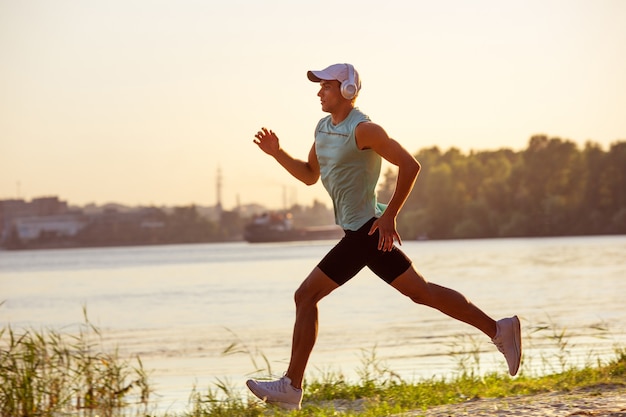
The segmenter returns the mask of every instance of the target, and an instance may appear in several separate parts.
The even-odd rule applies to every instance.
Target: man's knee
[[[294,301],[297,307],[301,307],[309,305],[316,305],[325,295],[316,289],[312,287],[306,283],[304,283],[294,292]]]
[[[319,301],[339,286],[320,270],[316,268],[294,293],[294,299],[296,306],[316,305]]]
[[[295,291],[294,296],[294,301],[296,305],[296,307],[303,305],[305,302],[311,298],[310,293],[305,287],[304,289],[304,285],[302,285]]]

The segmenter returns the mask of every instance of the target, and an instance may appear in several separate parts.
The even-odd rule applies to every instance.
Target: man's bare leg
[[[318,327],[318,312],[317,303],[339,286],[317,267],[316,267],[303,282],[295,293],[296,316],[293,333],[292,349],[290,363],[286,375],[292,380],[292,385],[296,388],[301,388],[306,366],[317,337]]]
[[[496,336],[497,329],[496,322],[457,291],[427,281],[411,266],[407,271],[394,280],[391,285],[400,292],[408,297],[417,303],[429,306],[438,310],[451,317],[469,324],[480,330],[492,339]]]
[[[451,317],[471,325],[485,333],[504,356],[507,363],[510,375],[516,375],[521,364],[522,346],[520,319],[516,316],[495,321],[472,303],[464,296],[457,291],[428,282],[411,266],[408,270],[393,281],[392,286],[415,302],[432,307]]]

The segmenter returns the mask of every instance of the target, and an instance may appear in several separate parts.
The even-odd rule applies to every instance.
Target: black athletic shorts
[[[379,235],[378,230],[372,235],[367,235],[375,219],[373,218],[356,231],[345,230],[345,235],[337,244],[319,263],[318,267],[335,282],[339,285],[343,285],[352,278],[362,269],[367,266],[379,277],[390,284],[400,275],[408,270],[412,262],[403,252],[394,245],[391,251],[378,250]]]

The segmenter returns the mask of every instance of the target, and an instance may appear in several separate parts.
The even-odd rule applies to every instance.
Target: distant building
[[[15,219],[12,223],[12,230],[15,230],[16,236],[22,242],[26,243],[40,239],[45,236],[56,238],[71,238],[76,236],[87,223],[82,217],[75,214],[62,214],[60,215],[53,215],[32,217],[20,218]]]
[[[86,224],[81,211],[69,211],[67,203],[54,196],[37,198],[29,202],[19,199],[0,200],[0,244],[4,244],[9,239],[17,239],[22,242],[26,242],[39,239],[46,236],[67,237],[75,236]]]

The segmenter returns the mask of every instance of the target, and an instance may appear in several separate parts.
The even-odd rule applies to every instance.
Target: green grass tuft
[[[70,414],[77,417],[98,415],[102,417],[128,415],[134,410],[138,416],[146,413],[149,402],[150,389],[146,373],[139,358],[135,367],[119,357],[118,352],[104,353],[97,349],[93,337],[101,341],[99,330],[90,323],[84,310],[85,321],[78,335],[65,335],[53,330],[42,331],[28,330],[18,333],[9,326],[0,330],[0,417],[56,416]]]

